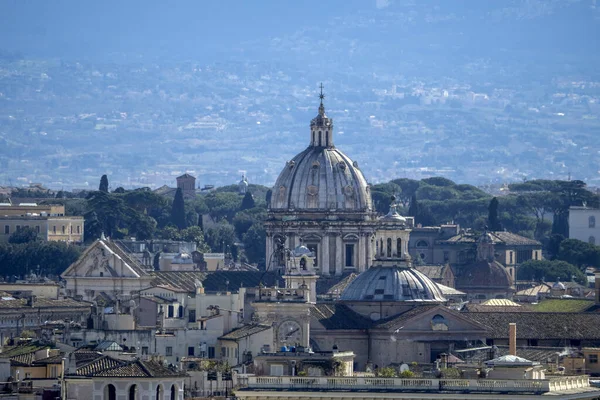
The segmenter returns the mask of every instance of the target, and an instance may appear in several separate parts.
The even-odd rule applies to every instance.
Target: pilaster
[[[335,259],[335,275],[337,276],[341,276],[343,272],[343,267],[342,246],[343,246],[341,233],[337,233],[336,235],[335,254],[336,254]]]
[[[366,269],[365,246],[365,238],[363,233],[359,233],[358,248],[358,272],[360,273],[365,271]]]
[[[321,275],[329,275],[331,270],[330,268],[329,245],[329,236],[326,234],[324,234],[321,240],[321,251],[322,255],[321,260]]]

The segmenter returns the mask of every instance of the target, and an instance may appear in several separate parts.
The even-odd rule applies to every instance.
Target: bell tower
[[[287,258],[284,278],[286,283],[286,288],[293,289],[301,289],[307,291],[307,303],[316,304],[316,282],[318,278],[317,274],[315,273],[314,266],[315,257],[313,252],[303,245],[300,245],[290,252]]]

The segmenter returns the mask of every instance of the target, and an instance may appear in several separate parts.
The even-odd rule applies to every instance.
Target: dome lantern
[[[321,82],[319,95],[320,103],[318,110],[318,115],[312,119],[310,124],[311,130],[311,139],[310,146],[315,147],[321,147],[332,148],[334,147],[333,140],[333,120],[326,115],[323,100],[326,97],[323,93],[323,86]]]

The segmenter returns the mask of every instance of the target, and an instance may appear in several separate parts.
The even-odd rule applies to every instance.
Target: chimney
[[[516,323],[509,323],[509,354],[515,356],[516,356],[516,330],[517,328]]]
[[[599,305],[600,303],[600,272],[596,272],[595,275],[595,301],[596,305]]]

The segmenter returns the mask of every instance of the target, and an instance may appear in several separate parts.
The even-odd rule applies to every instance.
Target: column
[[[365,236],[366,246],[367,257],[366,262],[366,269],[370,268],[372,262],[373,256],[373,248],[372,250],[373,243],[371,240],[371,234],[367,234],[366,238]]]
[[[366,269],[365,247],[365,237],[363,233],[361,233],[363,232],[359,233],[358,248],[358,272],[364,272]]]
[[[343,266],[342,247],[343,245],[342,240],[341,233],[337,233],[339,234],[336,234],[335,255],[336,253],[335,260],[335,275],[340,276],[342,275],[343,271]]]
[[[269,270],[273,267],[274,256],[273,253],[273,237],[270,233],[266,233],[266,250],[265,257],[266,269]]]
[[[302,329],[304,330],[303,341],[302,345],[307,348],[310,347],[310,319],[308,315],[304,315],[302,318]]]
[[[322,253],[321,262],[321,275],[330,275],[331,267],[330,269],[329,244],[329,237],[327,233],[325,233],[322,238],[321,243],[321,255]]]

